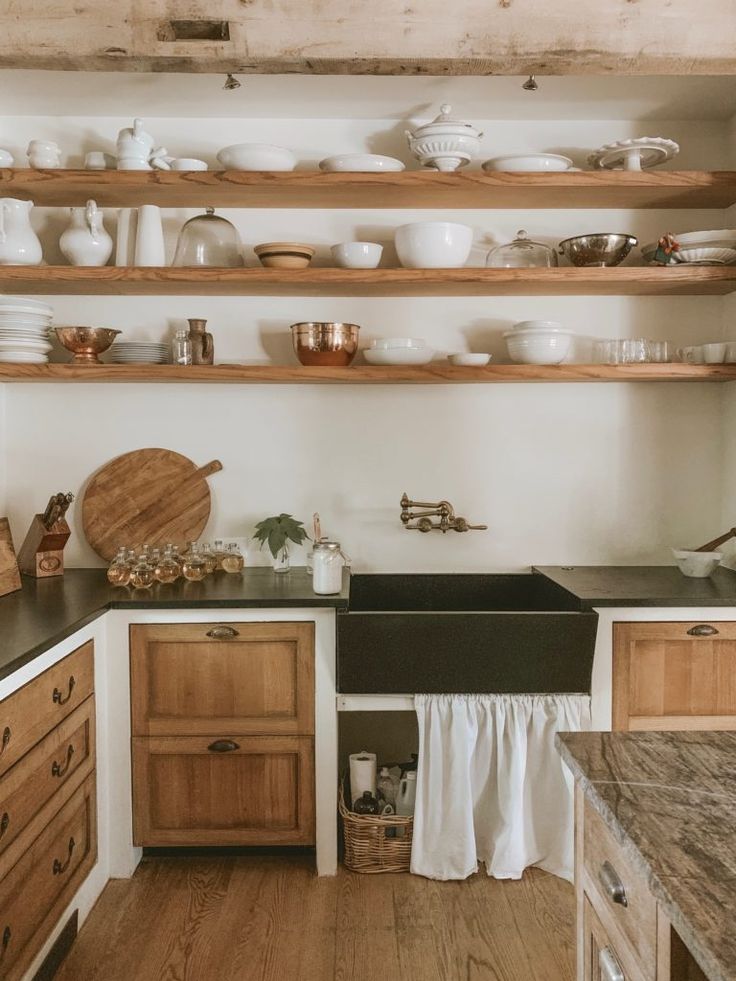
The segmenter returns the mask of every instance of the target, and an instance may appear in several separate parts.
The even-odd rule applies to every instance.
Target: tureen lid
[[[440,109],[440,114],[433,120],[418,127],[413,133],[413,137],[442,133],[461,133],[468,136],[479,137],[483,135],[470,123],[454,119],[451,115],[452,109],[451,104],[441,104]]]

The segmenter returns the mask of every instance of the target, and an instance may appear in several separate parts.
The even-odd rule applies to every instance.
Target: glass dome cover
[[[208,207],[205,214],[196,216],[185,222],[179,233],[173,266],[200,266],[230,268],[243,266],[242,245],[236,228],[230,221],[214,214],[214,208]]]
[[[518,231],[515,240],[491,249],[487,255],[486,266],[496,268],[549,268],[558,266],[557,255],[553,248],[542,243],[533,241],[529,237],[527,232],[523,229]]]

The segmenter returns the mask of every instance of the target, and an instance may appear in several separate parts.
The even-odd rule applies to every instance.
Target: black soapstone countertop
[[[686,577],[674,566],[540,566],[533,569],[567,590],[579,600],[583,610],[601,607],[723,607],[736,606],[736,573],[724,568],[718,568],[713,575],[703,579]]]

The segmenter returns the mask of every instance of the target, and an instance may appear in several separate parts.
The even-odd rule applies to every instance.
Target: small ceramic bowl
[[[315,248],[307,244],[292,242],[274,242],[261,244],[254,247],[255,253],[264,267],[286,269],[299,269],[308,267],[315,252]]]
[[[347,153],[326,158],[319,162],[319,169],[325,172],[402,172],[406,166],[400,160],[388,156],[365,153]]]
[[[170,164],[172,170],[177,171],[205,171],[209,168],[205,161],[195,158],[173,158]]]
[[[528,172],[559,172],[566,171],[572,168],[573,162],[570,158],[561,155],[545,153],[530,153],[526,154],[509,155],[487,160],[481,165],[485,171]]]
[[[217,153],[217,160],[227,169],[246,171],[293,171],[298,160],[292,151],[286,148],[268,144],[252,143],[243,143],[229,146],[222,149]]]
[[[450,363],[456,366],[478,367],[487,366],[491,359],[491,355],[487,353],[479,353],[463,352],[461,353],[455,353],[448,356]]]
[[[345,242],[331,246],[331,252],[336,265],[343,268],[376,268],[379,264],[383,250],[380,244],[368,242]]]
[[[722,561],[722,552],[701,552],[672,548],[673,555],[682,574],[687,577],[698,578],[705,578],[711,575]]]
[[[371,349],[384,351],[388,350],[403,349],[407,349],[418,350],[426,348],[426,343],[423,339],[406,337],[390,337],[386,338],[376,338],[371,341]]]
[[[14,158],[10,152],[4,149],[0,149],[0,167],[12,167],[14,162]]]

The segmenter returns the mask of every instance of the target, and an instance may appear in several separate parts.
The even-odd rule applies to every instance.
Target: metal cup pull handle
[[[10,823],[10,819],[9,815],[7,811],[5,811],[0,819],[0,839],[4,836],[8,828]]]
[[[221,739],[213,742],[207,747],[209,751],[217,753],[223,753],[235,751],[241,747],[234,740],[226,739]]]
[[[6,925],[3,931],[2,938],[0,942],[0,963],[3,960],[12,936],[12,932],[10,926]]]
[[[64,763],[60,763],[57,761],[53,761],[51,770],[52,776],[61,778],[67,773],[74,753],[74,748],[71,743],[68,747]]]
[[[67,869],[71,861],[73,851],[75,847],[75,839],[70,836],[68,847],[68,854],[66,859],[63,863],[58,859],[54,859],[52,869],[53,875],[59,875],[64,873]]]
[[[233,627],[223,625],[215,627],[208,631],[206,635],[207,636],[214,639],[231,639],[239,636],[239,632]]]
[[[613,952],[608,947],[604,947],[599,954],[599,964],[601,981],[627,981],[619,963]]]
[[[698,624],[688,629],[687,634],[691,636],[701,637],[708,636],[713,636],[719,633],[718,629],[708,624]]]
[[[611,901],[616,904],[626,907],[628,906],[628,901],[624,885],[614,867],[607,860],[601,867],[598,874],[598,878]]]
[[[70,699],[76,683],[73,675],[70,675],[68,683],[68,692],[65,698],[61,691],[55,687],[52,695],[52,699],[55,704],[62,705],[66,704]]]
[[[2,734],[2,738],[0,742],[0,756],[4,752],[8,745],[10,741],[11,737],[11,730],[9,726],[5,726]]]

